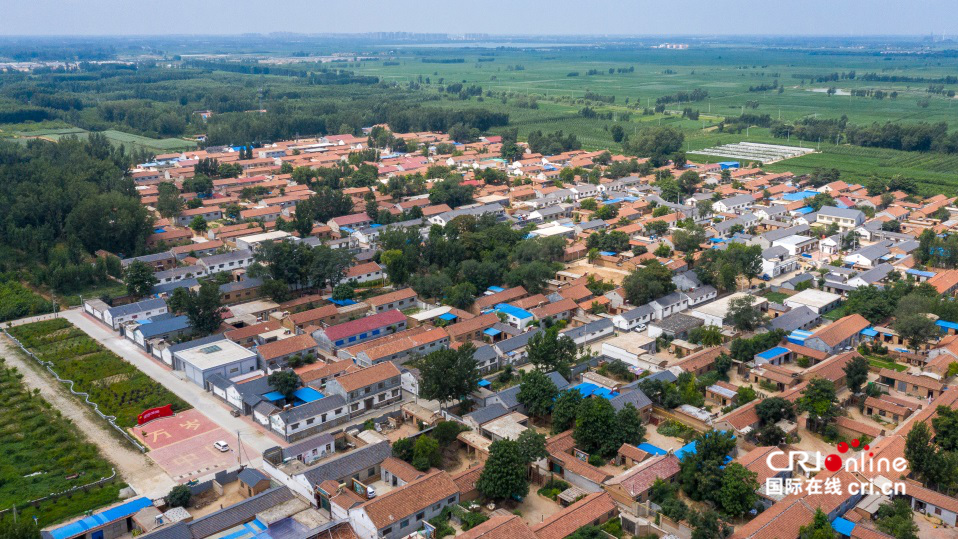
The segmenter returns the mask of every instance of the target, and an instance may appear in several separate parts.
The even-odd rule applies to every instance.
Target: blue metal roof
[[[489,286],[487,290],[491,291],[492,292],[501,292],[505,290],[504,288],[497,286]]]
[[[806,215],[804,214],[812,213],[814,210],[810,207],[804,207],[793,211],[801,215]]]
[[[757,354],[758,357],[765,359],[773,359],[789,353],[791,352],[787,348],[781,347],[776,347]]]
[[[958,323],[940,320],[935,323],[944,330],[952,329],[954,330],[958,330]]]
[[[912,269],[907,269],[906,274],[914,275],[922,277],[930,278],[935,276],[936,274],[935,272],[927,271]]]
[[[863,335],[870,337],[874,337],[878,335],[878,332],[872,328],[866,328],[859,332]]]
[[[667,455],[667,451],[647,442],[645,442],[636,446],[640,449],[653,456]]]
[[[489,328],[482,332],[486,335],[495,337],[496,336],[502,333],[501,332],[501,331],[497,329],[493,328]]]
[[[438,318],[445,321],[450,321],[458,319],[457,315],[450,313],[445,313],[440,315],[439,314]]]
[[[277,391],[272,391],[262,395],[263,398],[270,401],[277,401],[282,400],[286,397],[283,394]]]
[[[115,521],[129,517],[144,508],[152,505],[152,501],[146,497],[141,497],[92,515],[50,531],[54,539],[67,539],[81,535],[91,530],[98,528]]]
[[[844,536],[851,536],[856,524],[848,520],[841,517],[836,517],[831,523],[831,525],[836,532]]]
[[[600,251],[599,254],[606,256],[615,256],[617,253],[609,251]]]
[[[533,318],[533,316],[530,312],[506,303],[495,304],[495,310],[500,311],[510,316],[520,319]]]
[[[487,380],[483,379],[478,382],[479,387],[487,387],[491,386],[491,382],[490,382]]]

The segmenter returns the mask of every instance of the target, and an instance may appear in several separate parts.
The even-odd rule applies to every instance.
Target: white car
[[[371,486],[366,486],[366,491],[367,499],[371,499],[376,497],[377,495],[375,488]]]
[[[221,452],[226,452],[230,450],[230,448],[227,442],[220,440],[222,441],[217,441],[213,443],[213,447],[220,451]]]

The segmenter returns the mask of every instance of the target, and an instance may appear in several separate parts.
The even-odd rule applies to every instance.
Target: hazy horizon
[[[398,32],[440,34],[478,33],[494,35],[664,37],[674,36],[833,37],[901,37],[930,35],[952,37],[958,34],[958,17],[951,2],[931,0],[908,4],[889,0],[875,0],[868,4],[838,0],[807,0],[803,2],[774,2],[755,0],[675,0],[671,2],[596,0],[585,4],[568,0],[545,2],[479,2],[453,5],[435,0],[402,3],[374,0],[355,5],[327,5],[305,0],[288,0],[271,9],[267,4],[245,0],[192,2],[172,0],[159,4],[104,0],[82,4],[73,0],[43,0],[36,2],[16,2],[5,7],[0,36],[21,37],[234,36],[288,32],[295,34],[358,34],[374,32]]]

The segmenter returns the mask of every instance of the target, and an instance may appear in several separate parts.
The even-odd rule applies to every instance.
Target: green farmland
[[[0,507],[6,509],[17,505],[20,519],[36,517],[42,526],[72,517],[115,501],[122,485],[117,481],[77,492],[51,501],[42,501],[36,506],[26,506],[27,502],[110,477],[113,473],[111,464],[100,454],[96,446],[85,440],[76,427],[37,393],[27,390],[20,381],[21,375],[15,369],[6,367],[0,358]]]
[[[115,416],[117,424],[124,427],[134,426],[139,413],[149,408],[171,404],[175,411],[188,409],[189,405],[165,388],[103,346],[66,320],[59,318],[14,327],[9,331],[38,357],[53,364],[53,368],[61,378],[75,381],[74,389],[89,394],[89,400],[98,404],[102,413]]]

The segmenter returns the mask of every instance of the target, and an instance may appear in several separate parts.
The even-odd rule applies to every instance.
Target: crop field
[[[429,107],[481,107],[510,114],[510,128],[518,128],[520,139],[533,130],[574,132],[586,149],[622,149],[611,137],[610,126],[620,124],[628,134],[651,124],[675,126],[685,133],[690,158],[708,163],[728,159],[694,154],[695,150],[744,141],[815,147],[819,152],[770,165],[770,170],[806,173],[820,167],[840,169],[843,179],[854,181],[900,174],[917,179],[924,193],[955,193],[958,183],[958,159],[953,155],[901,151],[779,139],[771,136],[767,128],[751,128],[748,133],[719,132],[716,127],[723,117],[736,117],[745,112],[791,121],[807,117],[832,118],[847,116],[850,122],[864,125],[876,122],[954,122],[958,116],[956,98],[928,91],[928,82],[893,82],[866,80],[863,75],[933,79],[953,75],[958,67],[957,58],[924,59],[917,57],[882,56],[871,53],[819,54],[808,51],[741,47],[676,50],[573,47],[550,50],[451,48],[427,49],[409,47],[391,51],[380,60],[346,64],[346,68],[401,84],[418,83],[424,91],[439,94]],[[655,106],[657,98],[696,89],[708,91],[708,97],[697,102],[673,102],[666,105],[666,113],[643,114],[643,109]],[[452,83],[475,84],[495,93],[492,98],[463,100],[440,91],[441,86]],[[701,113],[697,122],[679,115],[686,106]],[[852,95],[854,91],[885,92],[885,99]],[[588,119],[579,113],[587,105],[601,116]],[[817,83],[812,77],[826,77],[838,72],[838,80]],[[782,90],[749,91],[778,82]],[[586,92],[603,97],[605,101],[585,100]],[[841,78],[841,73],[856,72],[855,79]],[[944,84],[945,90],[958,90],[957,84]],[[462,63],[436,63],[461,58]],[[835,87],[833,96],[825,90]]]
[[[125,145],[128,151],[141,150],[157,153],[166,153],[196,149],[196,143],[182,139],[174,138],[156,139],[114,130],[108,130],[100,132],[116,146]],[[56,141],[64,137],[75,137],[83,139],[89,135],[89,131],[79,128],[53,128],[28,131],[20,131],[15,134],[22,138],[41,138]]]
[[[94,482],[112,475],[112,466],[100,453],[95,445],[85,440],[76,427],[37,393],[28,391],[20,382],[21,375],[15,369],[4,366],[0,358],[0,507],[5,509],[17,505],[20,518],[37,517],[41,526],[62,520],[115,501],[120,487],[117,483],[110,483],[54,500],[40,502],[38,507],[22,506],[27,502]]]
[[[640,48],[567,48],[553,50],[474,49],[401,49],[380,61],[368,61],[347,65],[358,73],[378,76],[389,82],[418,82],[427,88],[455,82],[480,85],[485,90],[512,92],[517,96],[538,96],[543,99],[582,98],[586,92],[615,97],[615,107],[625,111],[635,106],[652,107],[658,97],[700,88],[708,92],[708,98],[694,103],[672,103],[669,108],[692,107],[708,114],[737,115],[753,101],[758,107],[750,111],[788,120],[812,116],[836,118],[846,114],[853,123],[896,121],[952,121],[958,112],[956,99],[929,93],[925,82],[890,82],[863,80],[863,74],[935,78],[953,75],[958,65],[956,58],[929,59],[876,55],[867,50],[859,54],[818,54],[812,51],[769,49],[750,47],[667,50]],[[897,98],[880,99],[850,95],[852,90],[898,91]],[[822,82],[811,79],[854,70],[857,78]],[[777,81],[785,90],[748,91]],[[425,63],[429,61],[463,59],[463,63]],[[919,107],[918,101],[929,97],[927,107]],[[830,86],[838,90],[834,96],[825,92]],[[619,68],[633,71],[619,74]]]
[[[138,413],[149,408],[171,404],[175,411],[189,409],[188,405],[161,385],[104,347],[65,319],[55,319],[13,327],[10,332],[42,360],[52,362],[54,369],[61,378],[74,380],[74,390],[88,393],[90,401],[97,403],[104,414],[115,416],[117,424],[124,427],[135,426]]]

